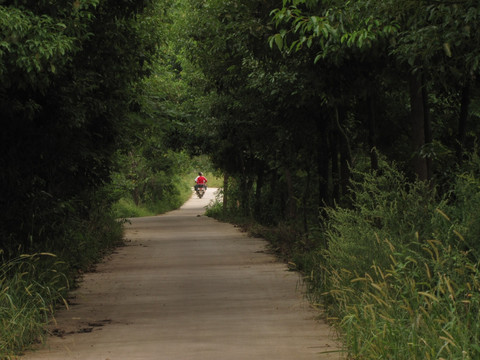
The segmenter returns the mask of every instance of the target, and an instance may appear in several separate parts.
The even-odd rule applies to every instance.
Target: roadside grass
[[[108,205],[100,198],[96,205],[92,204],[88,218],[81,219],[73,212],[67,212],[64,219],[55,223],[55,230],[42,243],[32,240],[34,250],[29,254],[14,255],[0,252],[0,359],[16,359],[19,354],[44,340],[46,335],[46,327],[54,318],[55,311],[60,307],[68,307],[68,292],[77,285],[77,281],[81,274],[88,271],[117,245],[121,244],[123,233],[122,224],[114,219]]]
[[[115,202],[113,209],[115,213],[117,218],[128,218],[135,217],[150,216],[155,214],[144,205],[136,205],[132,198],[121,198],[116,204]]]
[[[219,220],[222,220],[226,218],[226,214],[224,214],[222,204],[222,202],[217,199],[216,200],[209,205],[208,205],[206,210],[205,215]]]
[[[252,218],[244,216],[238,212],[229,209],[225,213],[223,206],[223,188],[219,187],[215,199],[211,201],[209,205],[207,205],[205,215],[216,219],[220,221],[232,223],[237,225],[252,235],[258,235],[256,229],[260,229],[264,227],[255,222]],[[262,235],[258,236],[268,236],[268,232],[264,233],[262,231]],[[269,229],[272,231],[274,229]]]
[[[393,168],[385,167],[382,174],[364,174],[361,181],[354,186],[354,200],[352,209],[335,208],[327,210],[327,221],[323,231],[305,247],[305,239],[297,240],[291,262],[304,273],[311,301],[322,306],[339,331],[349,357],[353,359],[393,359],[397,360],[454,359],[480,359],[480,281],[479,244],[474,242],[480,235],[480,220],[477,215],[480,203],[480,182],[476,176],[468,175],[460,176],[451,193],[456,195],[449,199],[439,200],[432,196],[432,189],[422,183],[410,183]]]
[[[65,298],[67,292],[70,287],[69,280],[60,270],[65,265],[52,254],[43,253],[28,255],[23,255],[3,263],[0,266],[0,359],[13,359],[18,353],[34,344],[42,341],[44,334],[44,328],[54,313],[56,305],[66,303]]]
[[[432,359],[480,359],[480,273],[478,263],[470,260],[467,255],[437,240],[430,240],[419,245],[424,253],[417,253],[396,249],[388,244],[391,249],[389,256],[391,263],[385,268],[372,264],[371,270],[361,275],[350,272],[346,269],[329,269],[328,274],[331,284],[327,296],[331,297],[334,313],[338,315],[342,337],[352,358],[409,360]]]
[[[180,183],[164,198],[156,201],[148,205],[147,207],[150,211],[152,213],[156,215],[166,213],[166,212],[178,209],[181,206],[191,197],[192,193],[191,188],[184,183]]]

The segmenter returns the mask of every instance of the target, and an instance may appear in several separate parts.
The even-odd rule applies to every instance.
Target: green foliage
[[[477,216],[479,187],[477,173],[465,173],[453,188],[449,200],[439,200],[433,191],[421,182],[410,183],[395,167],[384,163],[376,174],[356,172],[356,179],[352,189],[353,207],[349,209],[339,207],[327,210],[325,221],[327,231],[318,233],[308,240],[296,237],[297,250],[291,262],[303,271],[314,302],[323,302],[329,315],[337,324],[350,356],[364,358],[413,359],[456,358],[475,359],[479,356],[478,338],[480,328],[476,325],[480,308],[479,286],[478,245],[473,239],[478,239],[478,227],[480,223]],[[477,169],[474,159],[467,168]]]
[[[391,19],[385,16],[380,16],[374,11],[377,4],[373,2],[355,1],[343,2],[329,1],[321,5],[319,1],[284,1],[283,8],[272,11],[273,19],[278,27],[284,23],[290,26],[289,30],[283,29],[277,34],[270,38],[270,47],[274,41],[281,50],[285,48],[287,52],[298,51],[304,48],[311,48],[315,45],[320,45],[320,51],[315,58],[315,62],[325,58],[332,59],[337,63],[343,61],[343,52],[348,49],[363,53],[374,50],[387,39],[398,34],[399,28],[397,19]],[[294,35],[293,40],[290,34]]]
[[[97,203],[91,203],[92,208],[87,219],[80,219],[75,214],[77,210],[73,204],[64,204],[65,211],[64,217],[57,213],[53,214],[55,234],[48,228],[49,238],[43,241],[42,245],[45,252],[14,257],[10,254],[4,254],[0,267],[0,358],[12,358],[21,351],[42,340],[45,335],[45,327],[49,322],[59,304],[67,302],[63,299],[71,287],[75,286],[79,273],[87,271],[115,246],[121,243],[123,234],[121,223],[114,220],[109,210],[109,203],[105,199],[108,193],[98,193]],[[39,245],[37,239],[32,239],[32,243]],[[86,200],[82,205],[89,206]]]
[[[176,152],[162,148],[159,141],[152,135],[136,148],[132,148],[127,154],[118,153],[117,157],[118,169],[113,175],[113,181],[112,185],[117,201],[114,207],[115,214],[118,218],[151,215],[157,215],[178,208],[188,199],[191,194],[190,186],[191,182],[185,179],[185,175],[188,170],[189,159],[186,153]]]
[[[468,253],[472,261],[480,261],[480,244],[478,240],[480,237],[480,222],[478,219],[477,213],[480,208],[480,157],[475,152],[456,175],[456,179],[453,190],[449,195],[447,203],[438,210],[447,221],[438,218],[435,223],[436,227],[449,244],[458,244],[458,248],[463,250]]]
[[[0,0],[0,154],[0,205],[0,244],[7,260],[25,252],[54,252],[65,262],[66,272],[83,269],[119,240],[121,230],[109,210],[113,202],[118,217],[160,213],[178,206],[191,194],[190,187],[197,171],[207,173],[210,186],[224,186],[221,196],[208,210],[209,214],[279,226],[273,237],[276,248],[294,254],[291,263],[307,272],[311,287],[331,292],[325,300],[343,320],[351,350],[367,358],[388,357],[388,353],[421,358],[455,357],[467,337],[449,326],[457,322],[468,329],[475,319],[464,310],[472,305],[463,284],[477,290],[478,235],[478,162],[467,165],[461,150],[473,153],[478,127],[479,8],[475,0],[461,2],[300,0],[262,1],[179,0],[132,1],[86,0],[70,1]],[[431,184],[416,182],[411,159],[429,162]],[[397,163],[398,169],[378,160],[375,148]],[[416,338],[408,330],[414,328],[438,338]],[[417,130],[425,133],[418,144],[411,141]],[[395,342],[395,337],[412,346],[407,351]],[[474,343],[465,355],[476,356]],[[436,325],[423,326],[429,316]],[[392,323],[396,307],[400,318]],[[387,294],[382,303],[378,292]],[[350,170],[360,167],[373,172]]]
[[[365,275],[353,278],[350,282],[346,282],[345,276],[350,277],[348,268],[334,269],[329,273],[332,283],[332,290],[328,293],[334,298],[340,319],[340,325],[343,337],[351,355],[355,357],[401,359],[475,359],[480,355],[478,342],[480,327],[476,325],[479,319],[479,273],[478,263],[471,261],[461,252],[439,240],[429,240],[421,245],[421,252],[413,253],[390,246],[391,250],[387,253],[390,263],[383,267],[374,265]]]
[[[142,62],[135,54],[141,50],[148,56],[148,44],[137,30],[134,15],[144,7],[140,2],[132,9],[128,3],[114,4],[107,1],[86,0],[73,3],[25,1],[0,6],[2,32],[0,57],[1,79],[0,83],[2,130],[0,137],[0,150],[2,154],[0,188],[9,190],[0,193],[0,247],[7,252],[43,250],[46,242],[59,236],[58,223],[63,224],[67,216],[81,222],[88,218],[89,194],[93,194],[108,181],[113,154],[120,135],[120,127],[128,112],[131,88],[143,71]]]
[[[117,218],[124,218],[139,217],[155,215],[145,208],[134,203],[133,199],[127,198],[122,198],[116,202],[113,206],[113,212]]]
[[[150,200],[142,204],[136,204],[130,197],[124,197],[117,201],[113,206],[113,212],[117,218],[126,218],[135,217],[150,216],[162,214],[172,210],[178,209],[192,194],[189,186],[185,183],[182,182],[172,187],[173,191],[163,195],[163,197],[158,199],[155,201]]]
[[[351,177],[349,168],[368,159],[372,169],[378,167],[374,147],[396,162],[411,181],[417,176],[443,183],[458,159],[458,148],[470,149],[477,129],[473,111],[468,110],[468,89],[476,90],[479,85],[472,82],[477,69],[475,62],[478,56],[474,41],[478,6],[470,0],[461,4],[406,1],[282,1],[282,7],[275,1],[232,3],[211,0],[203,3],[185,0],[176,3],[172,30],[178,64],[189,70],[178,74],[190,84],[203,103],[187,101],[196,120],[184,118],[185,122],[196,128],[205,142],[194,150],[211,153],[215,166],[242,183],[237,192],[232,190],[232,203],[240,203],[239,211],[260,221],[280,222],[292,219],[302,223],[306,231],[318,225],[312,214],[319,206],[348,203],[348,188]],[[282,52],[272,52],[265,48],[267,44],[281,48]]]
[[[29,255],[23,255],[0,264],[0,359],[11,358],[21,350],[40,340],[43,332],[43,328],[49,321],[57,304],[65,302],[64,297],[70,286],[68,279],[62,272],[64,265],[51,254],[43,253]]]
[[[360,179],[352,181],[352,195],[353,201],[352,208],[332,208],[326,210],[328,225],[326,235],[328,239],[329,252],[328,263],[334,268],[340,268],[346,266],[353,276],[360,276],[369,270],[373,263],[383,267],[389,262],[389,252],[388,241],[399,247],[408,247],[415,237],[428,238],[432,232],[431,223],[431,217],[436,205],[435,192],[430,189],[428,184],[421,182],[410,183],[401,172],[394,167],[384,163],[379,171],[368,173],[354,173]]]
[[[216,199],[216,200],[208,205],[206,210],[205,215],[219,220],[226,220],[225,214],[223,210],[223,206],[222,202],[218,199]]]
[[[108,191],[97,193],[100,198],[91,205],[94,210],[90,211],[88,219],[84,220],[80,220],[77,218],[69,219],[59,228],[63,231],[58,237],[53,238],[44,245],[52,252],[54,252],[68,264],[68,274],[74,279],[77,271],[87,271],[92,265],[100,260],[115,247],[122,243],[123,231],[122,224],[114,218],[111,208],[110,199],[107,197]],[[82,204],[89,204],[86,201]]]
[[[66,25],[46,15],[38,16],[32,12],[11,7],[0,6],[0,27],[2,35],[2,40],[0,50],[0,78],[2,82],[9,81],[8,73],[13,71],[18,72],[19,77],[17,81],[23,81],[31,86],[37,86],[42,87],[42,80],[46,80],[42,72],[55,73],[58,65],[64,65],[66,60],[75,48],[74,38],[65,34]]]

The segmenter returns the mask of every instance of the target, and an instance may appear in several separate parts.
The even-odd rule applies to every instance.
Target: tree
[[[431,158],[435,155],[427,152],[433,141],[431,133],[429,98],[428,89],[441,86],[450,78],[456,74],[472,74],[478,71],[477,63],[478,59],[477,50],[472,41],[474,33],[470,31],[478,26],[471,21],[478,16],[478,8],[471,2],[451,3],[447,2],[389,1],[352,1],[347,3],[335,1],[324,2],[312,1],[285,1],[283,8],[274,11],[274,19],[279,27],[283,24],[288,25],[271,38],[270,45],[275,44],[288,53],[308,48],[318,47],[314,61],[323,67],[325,62],[336,64],[344,64],[353,61],[357,70],[357,76],[362,76],[360,63],[370,62],[375,65],[369,73],[373,73],[377,76],[369,76],[370,81],[380,78],[386,79],[386,70],[398,80],[392,86],[398,85],[402,78],[409,78],[408,88],[410,100],[405,106],[410,108],[410,137],[412,144],[411,155],[415,172],[421,179],[428,179],[431,175]],[[459,126],[459,137],[462,138],[464,124],[468,111],[468,92],[465,88],[461,108]],[[387,68],[379,65],[379,59],[387,64]],[[380,137],[370,134],[370,142],[374,145],[372,139]],[[372,89],[378,87],[373,84],[363,88]],[[458,52],[454,57],[452,51],[453,46]],[[377,112],[371,109],[370,119]],[[458,72],[458,67],[467,70]],[[460,76],[465,79],[472,75]],[[432,75],[443,75],[439,78]],[[375,129],[370,126],[370,132]],[[366,98],[373,98],[369,94]]]
[[[25,251],[63,240],[65,229],[60,226],[73,217],[88,219],[96,192],[109,178],[113,155],[120,136],[120,125],[126,118],[133,85],[144,72],[144,63],[154,51],[154,37],[147,38],[136,24],[135,19],[147,6],[148,2],[138,1],[81,0],[73,2],[25,1],[3,1],[0,7],[0,27],[1,31],[0,52],[0,110],[2,122],[0,193],[0,247],[8,251]]]

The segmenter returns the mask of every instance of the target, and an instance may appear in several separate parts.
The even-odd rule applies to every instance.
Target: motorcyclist
[[[194,187],[196,192],[198,190],[198,185],[203,185],[205,187],[205,191],[207,189],[206,182],[207,184],[207,180],[206,177],[204,177],[202,172],[199,172],[197,177],[195,179],[195,183],[196,183]]]

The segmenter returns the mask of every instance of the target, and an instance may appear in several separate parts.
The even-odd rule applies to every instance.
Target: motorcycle
[[[198,184],[195,191],[196,191],[197,196],[201,199],[204,195],[206,190],[206,186],[202,184]]]

